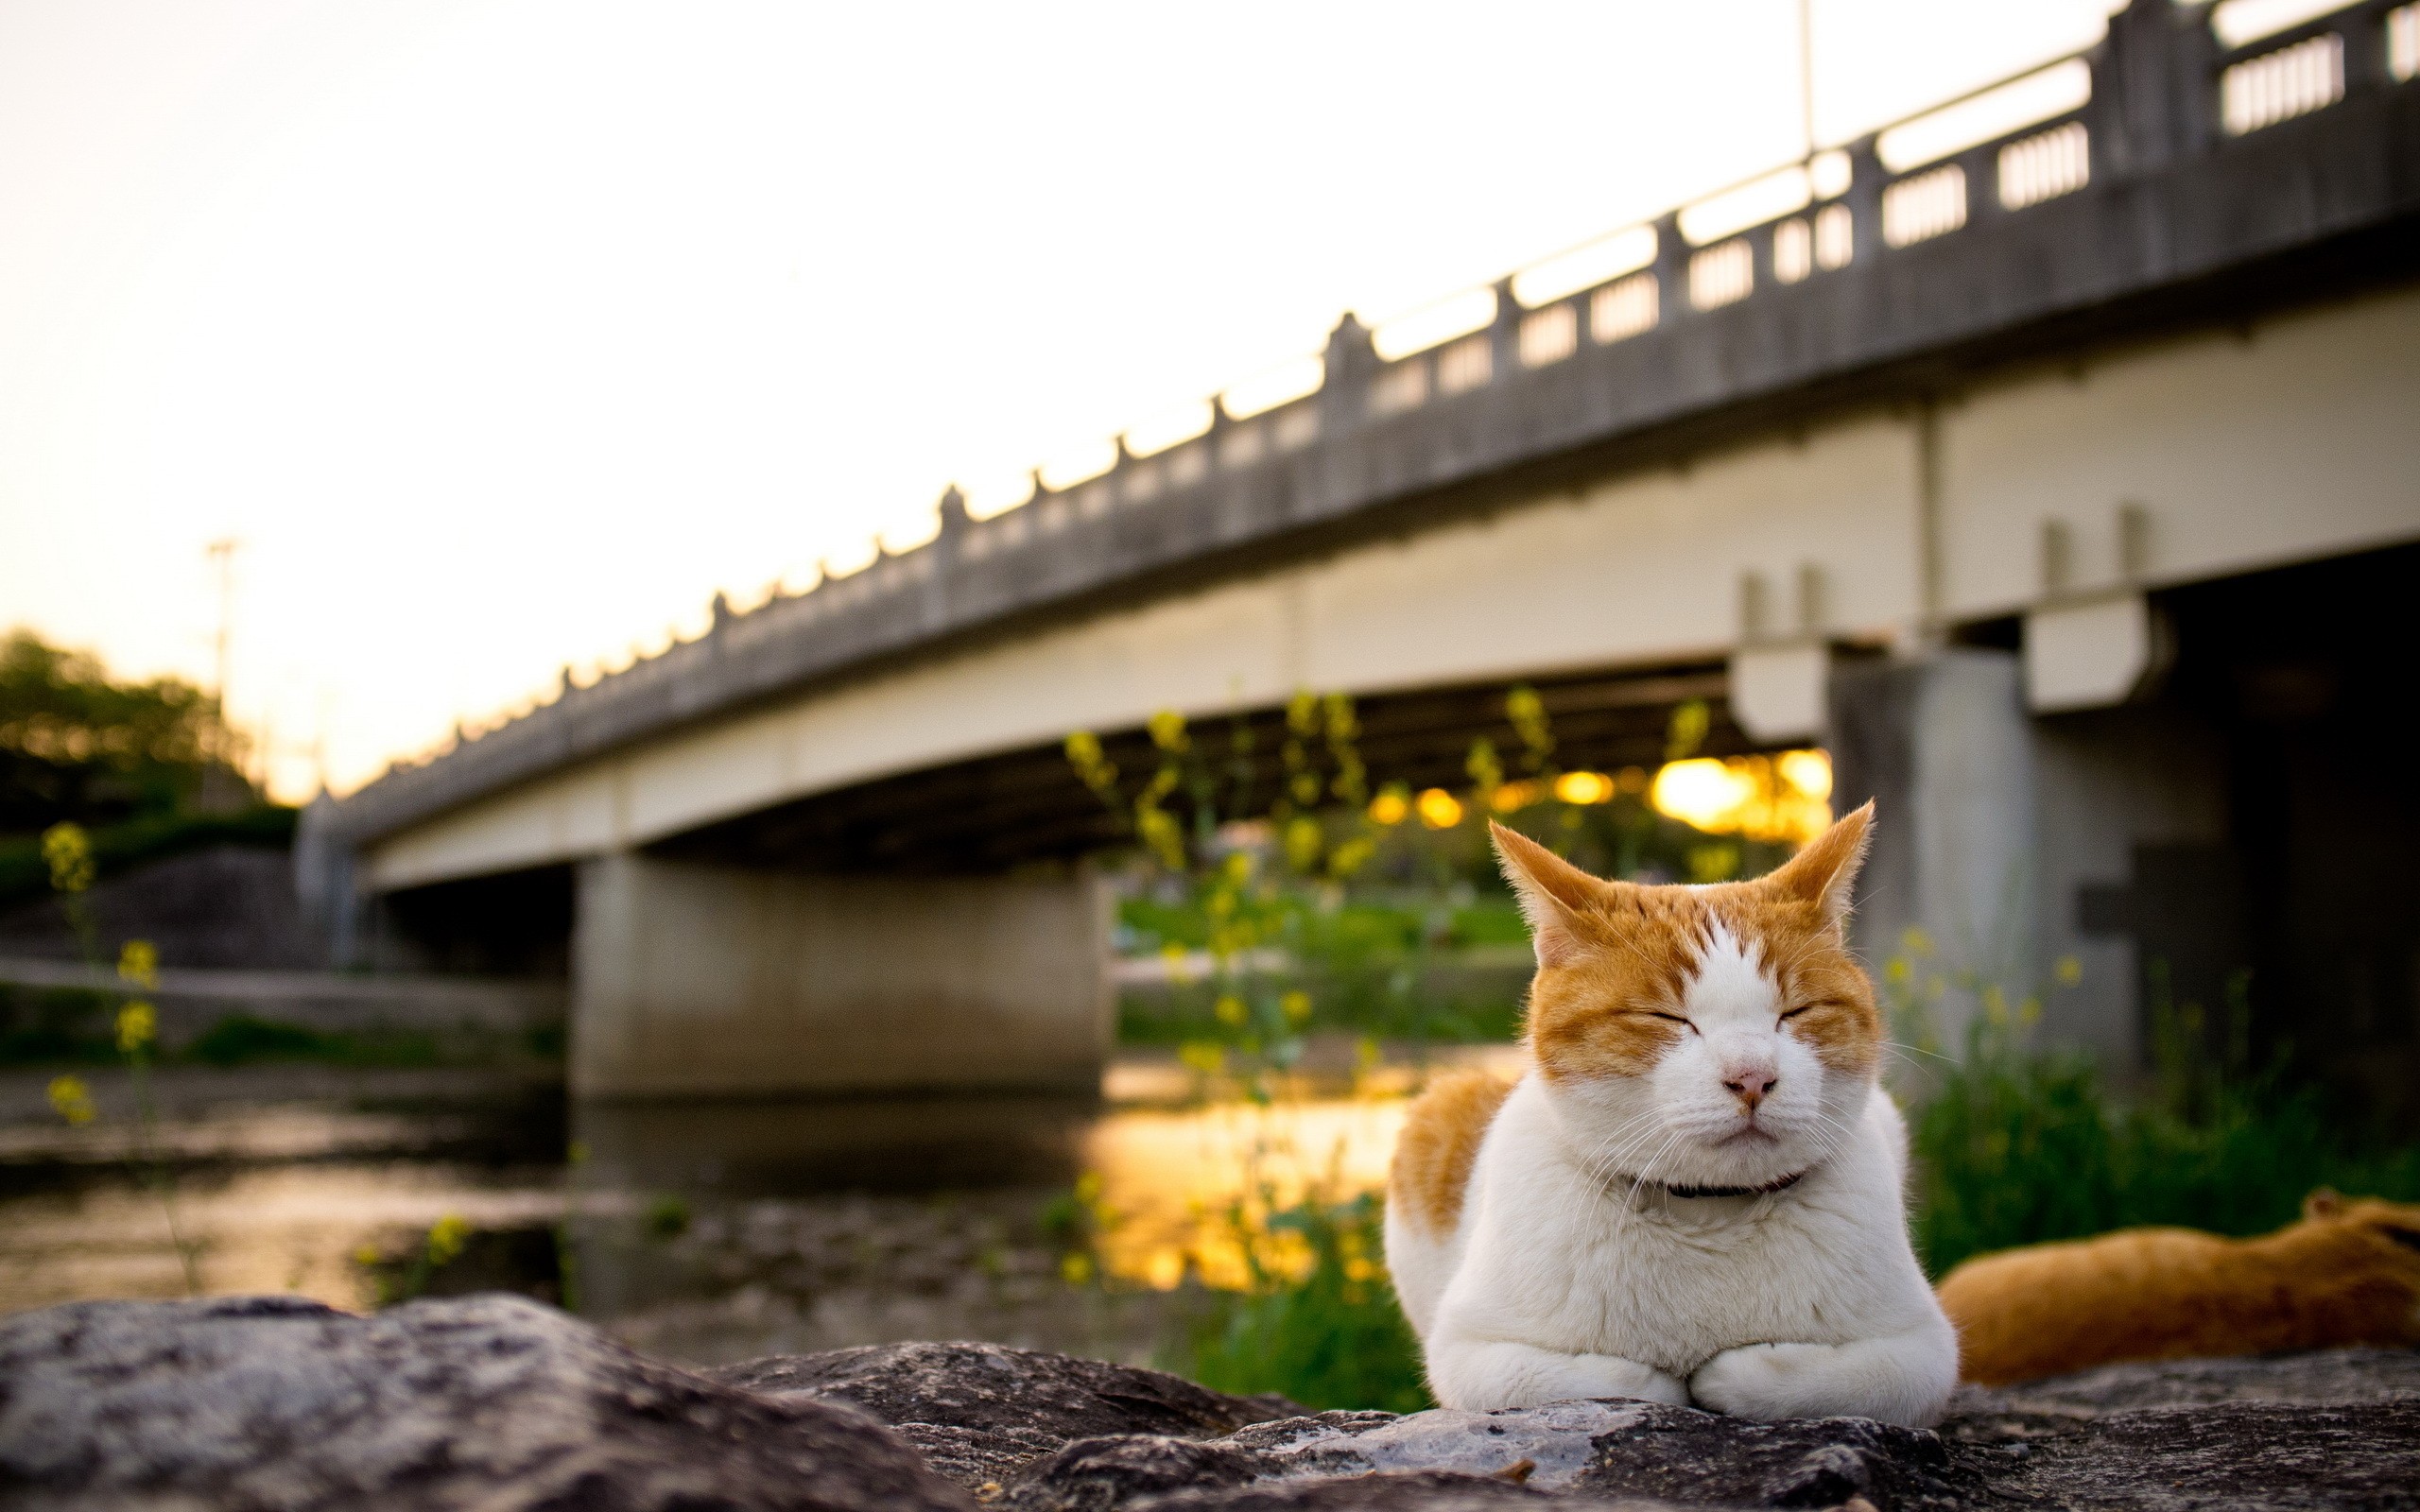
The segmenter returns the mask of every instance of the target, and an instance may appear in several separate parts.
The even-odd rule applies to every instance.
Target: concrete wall
[[[2038,983],[2038,888],[2033,732],[2023,706],[2017,660],[2012,653],[1960,648],[1909,662],[1852,663],[1834,677],[1832,744],[1840,805],[1876,802],[1876,830],[1858,893],[1852,936],[1861,955],[1880,973],[1898,956],[1907,960],[1912,990],[1927,1005],[1943,1049],[1961,1047],[1982,988],[1996,987],[2014,1003]]]
[[[1739,644],[1741,576],[1763,576],[1789,629],[1799,628],[1797,585],[1811,572],[1819,590],[1812,628],[1835,636],[1907,637],[1925,619],[1919,424],[1911,414],[1868,412],[1668,467],[1544,494],[1474,520],[919,663],[574,765],[391,835],[367,852],[367,880],[378,890],[608,853],[786,800],[903,771],[1055,740],[1072,728],[1130,728],[1162,706],[1200,713],[1278,702],[1299,686],[1362,692],[1715,654]],[[2268,321],[2245,333],[2197,336],[2003,378],[1945,402],[1939,420],[1941,615],[2001,614],[2056,595],[2042,573],[2043,522],[2065,521],[2074,545],[2068,593],[2116,578],[2119,509],[2132,505],[2146,523],[2135,580],[2159,587],[2420,536],[2420,430],[2405,418],[2420,389],[2420,292],[2406,291]]]
[[[614,852],[581,867],[573,954],[571,1089],[583,1097],[618,1098],[956,1089],[1097,1090],[1111,1027],[1104,893],[1088,874],[993,879],[814,877],[732,869]]]

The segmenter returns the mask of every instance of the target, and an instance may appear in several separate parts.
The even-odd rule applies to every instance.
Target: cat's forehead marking
[[[1715,915],[1702,934],[1693,970],[1682,991],[1683,1001],[1693,1016],[1723,1017],[1747,1012],[1761,1016],[1770,1011],[1775,993],[1764,944],[1754,936],[1736,930],[1730,921]]]

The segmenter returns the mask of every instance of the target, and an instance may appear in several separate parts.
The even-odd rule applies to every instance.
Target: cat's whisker
[[[1955,1058],[1936,1051],[1900,1041],[1886,1039],[1877,1041],[1882,1047],[1927,1056],[1948,1064],[1956,1064]]]

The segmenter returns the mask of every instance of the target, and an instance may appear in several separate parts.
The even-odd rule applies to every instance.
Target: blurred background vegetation
[[[1761,874],[1828,819],[1828,765],[1817,751],[1709,762],[1694,754],[1706,724],[1702,707],[1675,714],[1663,768],[1606,773],[1564,770],[1535,697],[1515,687],[1506,705],[1523,746],[1506,757],[1482,741],[1470,753],[1466,791],[1374,786],[1355,754],[1350,700],[1302,696],[1289,713],[1286,790],[1265,813],[1222,812],[1216,764],[1173,713],[1153,721],[1156,769],[1129,779],[1108,765],[1088,734],[1069,738],[1068,759],[1134,838],[1119,868],[1118,949],[1138,966],[1121,998],[1119,1036],[1128,1046],[1176,1046],[1201,1097],[1281,1105],[1312,1084],[1292,1074],[1316,1036],[1357,1036],[1362,1070],[1379,1064],[1378,1043],[1444,1046],[1515,1039],[1529,970],[1525,929],[1490,853],[1483,819],[1491,815],[1599,874],[1647,882],[1712,882]],[[1913,933],[1875,971],[1889,1006],[1895,1061],[1887,1081],[1910,1114],[1912,1221],[1920,1257],[1935,1277],[1979,1252],[2142,1225],[2178,1225],[2245,1236],[2290,1223],[2314,1187],[2420,1200],[2420,1149],[2351,1124],[2296,1074],[2291,1046],[2254,1063],[2245,974],[2219,1005],[2153,994],[2153,1074],[2118,1082],[2083,1055],[2039,1042],[2041,995],[2075,986],[2075,962],[2062,961],[2048,983],[1990,983],[1937,969],[1929,941]],[[1193,1302],[1161,1347],[1161,1365],[1224,1390],[1282,1393],[1315,1408],[1411,1408],[1426,1403],[1414,1342],[1386,1284],[1379,1195],[1339,1175],[1342,1153],[1291,1148],[1281,1134],[1252,1161],[1332,1174],[1289,1185],[1253,1176],[1232,1200],[1204,1209],[1183,1270]],[[1121,1218],[1093,1201],[1088,1221],[1065,1227],[1070,1273],[1108,1288],[1137,1285],[1099,1261]],[[1952,1057],[1935,1026],[1945,1020],[1973,1025]]]
[[[0,910],[43,897],[48,887],[39,836],[53,825],[69,822],[88,831],[102,879],[153,859],[221,842],[281,847],[291,842],[296,811],[267,802],[245,774],[247,743],[221,719],[216,696],[176,678],[136,682],[114,680],[95,656],[49,644],[30,631],[16,628],[0,641]]]

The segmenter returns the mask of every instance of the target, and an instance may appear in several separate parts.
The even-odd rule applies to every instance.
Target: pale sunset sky
[[[717,588],[742,602],[924,533],[944,485],[1013,474],[1318,347],[1342,310],[1377,321],[1799,156],[1803,136],[1797,0],[1568,4],[841,4],[513,0],[0,0],[0,623],[99,652],[118,674],[210,677],[218,599],[208,542],[237,539],[231,709],[268,747],[280,797],[357,786],[386,764],[544,690],[566,662],[587,675],[698,628]],[[1834,143],[2094,41],[2105,0],[1812,0],[1815,134]]]

